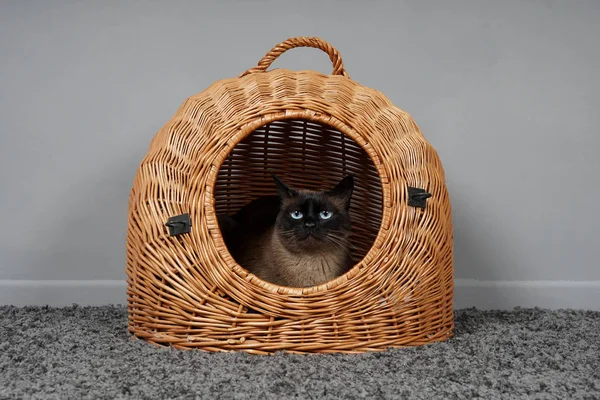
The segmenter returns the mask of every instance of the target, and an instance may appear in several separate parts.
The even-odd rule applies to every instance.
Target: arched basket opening
[[[269,172],[273,172],[294,187],[316,190],[324,189],[333,185],[345,176],[351,174],[355,176],[355,188],[352,198],[350,212],[353,224],[351,239],[353,258],[357,263],[365,256],[372,246],[379,231],[382,215],[382,188],[378,173],[374,164],[367,153],[353,139],[336,129],[321,122],[304,119],[286,119],[273,121],[255,130],[234,147],[221,166],[215,185],[215,214],[232,214],[257,197],[275,194],[275,187]]]

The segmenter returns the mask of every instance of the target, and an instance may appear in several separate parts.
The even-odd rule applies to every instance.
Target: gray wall
[[[442,159],[453,204],[455,229],[456,307],[504,308],[517,306],[600,308],[599,162],[600,90],[600,1],[466,1],[252,1],[29,1],[3,0],[0,7],[0,304],[124,303],[124,247],[128,193],[138,165],[152,137],[187,97],[201,91],[215,80],[235,76],[251,66],[275,43],[293,35],[319,35],[339,48],[353,80],[385,92],[397,106],[411,113]],[[315,50],[301,49],[285,54],[275,66],[330,72],[327,56]]]

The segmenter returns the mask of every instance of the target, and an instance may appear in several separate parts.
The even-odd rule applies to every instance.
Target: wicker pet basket
[[[450,205],[442,166],[437,154],[408,114],[394,106],[382,93],[359,85],[349,77],[337,50],[321,39],[300,37],[287,40],[273,48],[258,64],[238,77],[216,82],[203,92],[187,99],[169,122],[155,136],[137,174],[130,196],[127,253],[129,332],[154,344],[214,351],[241,351],[264,354],[282,350],[301,353],[355,353],[411,345],[420,345],[449,338],[453,331],[453,242]],[[322,285],[306,288],[280,287],[261,280],[237,264],[227,250],[216,221],[216,214],[232,213],[256,197],[275,193],[270,170],[294,187],[326,189],[347,174],[356,175],[351,211],[354,229],[351,240],[357,265],[346,274]],[[280,54],[295,47],[313,47],[327,52],[334,66],[331,76],[312,71],[266,70]]]

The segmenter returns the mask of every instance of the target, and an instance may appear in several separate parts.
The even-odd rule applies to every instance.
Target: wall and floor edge
[[[579,309],[600,311],[600,281],[483,281],[472,279],[455,279],[454,309],[474,307],[481,309],[492,309],[509,310],[516,307],[527,308],[538,307],[548,309]],[[122,280],[0,280],[0,305],[30,306],[43,306],[62,307],[77,304],[82,306],[93,305],[126,304],[126,282]]]

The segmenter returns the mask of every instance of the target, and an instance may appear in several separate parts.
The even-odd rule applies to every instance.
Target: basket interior
[[[351,239],[354,260],[360,261],[372,247],[380,227],[382,215],[382,187],[376,168],[372,160],[359,144],[343,133],[327,125],[312,121],[297,120],[279,120],[260,127],[235,146],[220,168],[215,187],[215,210],[217,214],[225,213],[232,214],[249,202],[260,196],[276,194],[275,186],[269,172],[277,174],[281,179],[292,187],[319,190],[330,188],[345,176],[351,174],[355,175],[355,187],[351,203],[350,213],[353,225]]]

